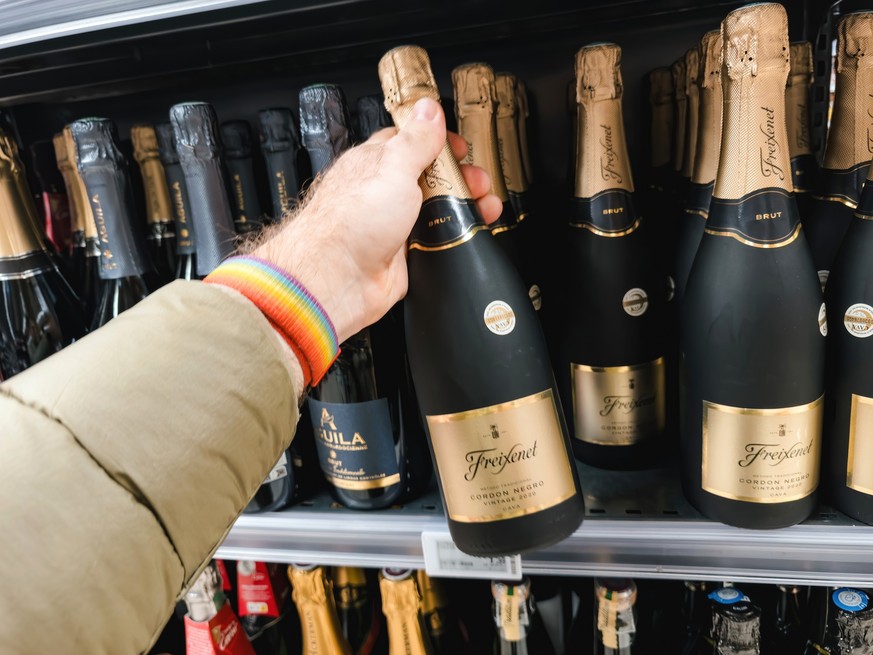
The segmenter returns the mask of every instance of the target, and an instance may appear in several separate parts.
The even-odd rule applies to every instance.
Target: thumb
[[[386,149],[390,154],[393,165],[411,173],[417,178],[435,160],[446,143],[446,129],[444,113],[440,104],[435,100],[423,97],[416,102],[407,121],[386,145]]]

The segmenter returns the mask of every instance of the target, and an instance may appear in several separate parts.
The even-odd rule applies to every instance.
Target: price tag
[[[511,556],[489,557],[477,557],[462,552],[456,547],[449,534],[437,532],[423,532],[421,537],[426,571],[428,575],[435,577],[510,580],[519,581],[522,577],[521,556],[517,554]]]

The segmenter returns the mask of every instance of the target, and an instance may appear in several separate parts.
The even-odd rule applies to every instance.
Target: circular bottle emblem
[[[631,316],[640,316],[645,313],[648,307],[648,297],[645,291],[640,288],[632,288],[623,296],[622,304],[625,312]]]
[[[829,275],[829,270],[820,270],[817,272],[822,290],[824,292]]]
[[[542,301],[540,287],[534,283],[529,289],[529,296],[535,310],[538,311],[542,308]]]
[[[505,335],[512,332],[516,323],[516,318],[513,310],[506,302],[499,300],[495,300],[488,304],[485,309],[483,318],[486,326],[493,333],[499,335]]]
[[[739,589],[731,587],[726,587],[724,588],[716,589],[708,595],[709,599],[717,603],[727,605],[733,604],[745,600],[746,596]]]
[[[676,288],[676,284],[674,279],[671,275],[667,275],[667,302],[671,302],[675,297]]]
[[[858,303],[849,307],[846,311],[844,317],[844,325],[849,333],[859,338],[866,338],[873,335],[873,307],[867,304],[862,303]]]
[[[827,336],[826,304],[822,302],[818,315],[818,322],[820,331],[823,336]]]
[[[869,599],[866,593],[862,591],[849,588],[841,588],[834,591],[832,595],[832,600],[837,607],[846,611],[853,612],[858,612],[864,610],[869,605]]]

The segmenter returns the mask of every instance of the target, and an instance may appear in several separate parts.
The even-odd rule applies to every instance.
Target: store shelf
[[[582,466],[580,470],[586,492],[587,516],[581,527],[566,541],[522,557],[523,570],[530,574],[575,575],[624,575],[641,578],[726,580],[748,582],[873,586],[873,527],[857,525],[844,516],[825,508],[804,524],[785,529],[769,531],[741,530],[702,519],[681,496],[673,468],[631,473],[604,472]],[[424,567],[421,544],[421,531],[449,533],[435,493],[405,507],[377,512],[353,512],[336,506],[325,496],[319,496],[307,504],[284,512],[242,516],[218,552],[218,557],[286,562],[307,562],[336,565]]]

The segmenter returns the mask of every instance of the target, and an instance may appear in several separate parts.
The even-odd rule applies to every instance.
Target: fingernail
[[[413,109],[413,120],[420,120],[429,122],[434,120],[437,115],[437,111],[438,107],[436,102],[429,98],[422,98],[417,101]]]

